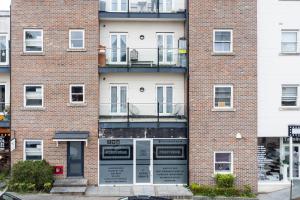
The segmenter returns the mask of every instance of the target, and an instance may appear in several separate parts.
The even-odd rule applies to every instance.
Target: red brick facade
[[[48,161],[53,165],[64,165],[64,177],[66,174],[66,161],[67,155],[66,142],[61,142],[56,147],[56,142],[52,141],[55,131],[89,131],[90,135],[88,145],[84,150],[85,163],[84,164],[84,176],[88,178],[89,184],[97,184],[98,180],[98,115],[99,91],[97,53],[97,49],[99,42],[99,20],[98,18],[99,0],[51,0],[47,1],[33,0],[13,0],[11,10],[12,57],[11,70],[11,109],[12,118],[11,122],[12,136],[17,138],[17,145],[16,150],[12,152],[12,159],[13,163],[23,159],[23,139],[42,139],[44,142],[44,159]],[[35,55],[23,53],[23,28],[38,28],[43,29],[44,37],[44,53]],[[24,93],[23,89],[25,84],[44,84],[44,109],[27,109],[23,107],[24,97]],[[85,29],[85,50],[80,52],[74,52],[68,51],[69,39],[69,29]],[[73,106],[69,104],[69,84],[85,84],[85,96],[86,104],[82,106]]]
[[[225,1],[219,0],[205,1],[189,0],[189,37],[190,48],[189,83],[189,98],[190,110],[189,127],[190,149],[189,153],[190,163],[190,182],[196,182],[204,184],[213,184],[214,164],[214,151],[233,151],[233,172],[236,177],[236,181],[239,186],[250,184],[256,192],[257,188],[257,158],[256,154],[257,146],[257,82],[256,75],[257,71],[256,44],[256,1],[250,0]],[[233,110],[225,112],[213,111],[213,90],[214,84],[232,84],[233,88]],[[213,55],[213,29],[223,29],[224,28],[233,30],[233,53],[228,55]],[[236,133],[242,134],[243,139],[236,139]]]

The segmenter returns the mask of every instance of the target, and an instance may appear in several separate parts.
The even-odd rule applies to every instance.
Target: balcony
[[[119,103],[112,104],[110,103],[101,103],[100,106],[100,123],[116,123],[114,127],[123,127],[122,123],[125,123],[126,126],[133,127],[137,124],[139,124],[138,127],[143,126],[150,123],[154,128],[160,124],[160,123],[164,124],[168,124],[173,123],[172,127],[176,128],[176,124],[175,126],[174,123],[180,123],[185,125],[187,121],[186,108],[185,104],[181,103],[123,103],[125,104]],[[100,126],[103,128],[108,128],[106,127]]]
[[[164,20],[162,19],[175,20],[186,20],[186,0],[100,0],[100,19],[114,19],[125,20],[129,18],[142,19],[152,18],[153,19],[159,19]]]
[[[186,72],[187,64],[187,51],[171,48],[108,48],[101,54],[99,54],[99,73],[122,72],[173,72],[182,73]]]

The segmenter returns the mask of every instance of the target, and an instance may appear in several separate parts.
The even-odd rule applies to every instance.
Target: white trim
[[[69,49],[84,49],[85,47],[85,30],[83,29],[70,29],[69,32]],[[82,32],[82,36],[83,36],[82,40],[83,42],[83,46],[81,47],[72,47],[72,41],[71,43],[72,39],[71,34],[73,32]]]
[[[53,139],[54,142],[56,142],[56,146],[58,147],[58,143],[61,142],[85,142],[87,148],[88,144],[88,139]]]
[[[23,97],[24,95],[23,99],[24,103],[23,101],[24,104],[22,105],[26,108],[43,108],[44,106],[44,85],[40,84],[32,84],[34,85],[27,84],[29,85],[24,85]],[[42,93],[42,105],[40,106],[30,106],[26,105],[26,87],[41,87]]]
[[[109,111],[109,115],[127,115],[127,112],[120,112],[121,109],[120,104],[121,106],[120,97],[120,88],[122,87],[126,87],[126,108],[128,109],[130,108],[127,108],[129,93],[128,84],[119,84],[111,83],[109,87],[110,87],[109,94],[109,107],[110,105]],[[117,112],[111,112],[112,99],[111,98],[112,87],[117,87]]]
[[[158,114],[165,116],[170,115],[172,115],[174,111],[174,109],[173,105],[175,105],[174,100],[174,93],[175,89],[174,84],[155,84],[155,96],[156,100],[155,104],[157,104],[158,103],[157,90],[158,87],[162,87],[163,89],[163,112]],[[173,112],[169,113],[166,112],[167,108],[167,89],[165,88],[170,87],[172,88],[172,111]],[[154,108],[158,111],[156,112],[160,112],[157,110],[157,105],[156,108]]]
[[[41,160],[45,159],[44,158],[43,151],[44,146],[43,145],[43,140],[39,139],[24,139],[23,144],[23,159],[25,162],[26,158],[26,142],[41,142]]]
[[[233,85],[231,84],[215,84],[213,87],[213,108],[217,110],[220,109],[220,110],[229,109],[233,109]],[[224,88],[230,87],[231,88],[231,92],[230,103],[231,104],[229,108],[228,106],[222,107],[216,107],[215,105],[216,89],[217,88],[219,87]]]
[[[213,164],[214,174],[233,174],[233,151],[215,151],[214,154],[214,160]],[[216,171],[215,168],[216,161],[215,163],[216,159],[216,154],[218,153],[230,153],[231,155],[231,160],[230,165],[231,163],[230,168],[230,172],[228,171],[229,172],[224,172]]]
[[[8,34],[6,33],[4,34],[0,34],[0,36],[5,36],[6,42],[6,62],[0,62],[0,65],[8,65],[9,63],[9,53],[10,53],[9,49],[9,45]]]
[[[69,89],[69,102],[72,104],[84,104],[85,102],[85,84],[70,84]],[[82,96],[83,94],[83,101],[72,101],[72,93],[73,95],[72,91],[72,87],[82,87],[83,91]]]
[[[233,53],[233,30],[231,29],[214,29],[213,32],[213,52],[216,53]],[[217,32],[230,32],[230,51],[216,51],[215,48],[215,33]]]
[[[128,45],[128,33],[126,32],[110,32],[109,35],[109,48],[107,54],[108,52],[108,64],[126,64],[130,58],[127,57],[129,56],[127,51]],[[117,61],[115,62],[112,61],[112,35],[116,35],[117,37]],[[121,46],[120,42],[121,40],[121,36],[125,36],[126,38],[126,61],[124,61],[122,62],[120,58],[121,58]]]
[[[28,53],[43,53],[44,51],[44,46],[43,29],[24,29],[23,32],[23,52]],[[27,51],[26,48],[26,33],[27,31],[36,32],[41,32],[41,40],[42,44],[41,49],[43,50],[39,51]]]
[[[174,55],[175,47],[175,36],[174,32],[156,32],[156,46],[158,49],[158,36],[160,35],[162,36],[163,44],[162,43],[163,48],[162,51],[163,61],[160,62],[159,59],[159,57],[157,57],[157,61],[158,63],[163,65],[166,64],[175,64],[176,62],[176,56]],[[171,49],[172,55],[172,61],[170,62],[167,61],[167,55],[168,51],[167,44],[167,36],[172,36],[172,43],[173,45]]]

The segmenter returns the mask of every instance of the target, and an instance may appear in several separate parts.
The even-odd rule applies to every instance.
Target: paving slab
[[[53,194],[70,194],[83,195],[86,191],[87,188],[85,187],[54,187],[52,188],[50,193]]]

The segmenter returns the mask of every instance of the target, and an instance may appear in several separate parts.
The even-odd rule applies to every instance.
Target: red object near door
[[[54,166],[54,174],[57,175],[62,175],[63,173],[63,166]]]

